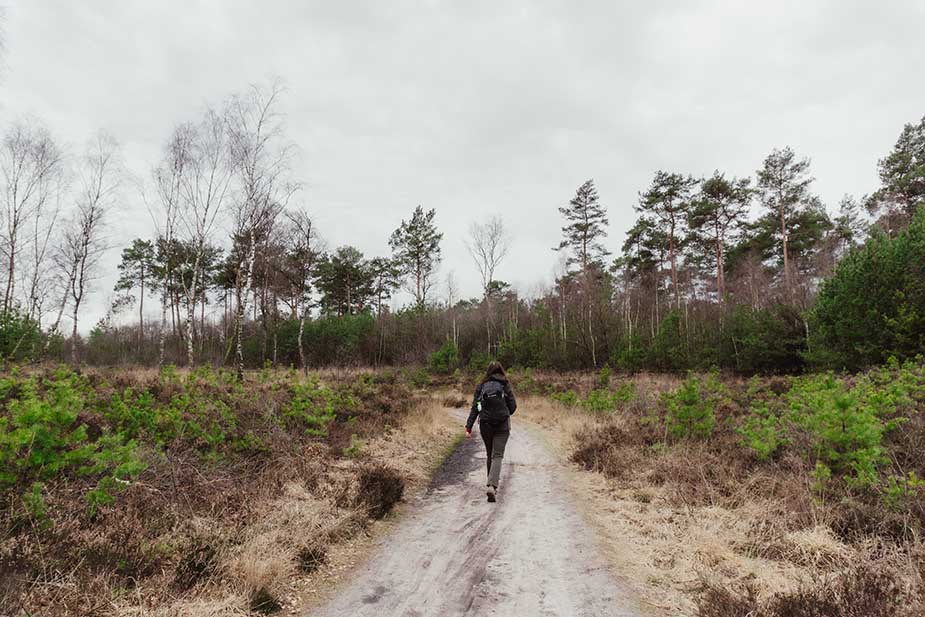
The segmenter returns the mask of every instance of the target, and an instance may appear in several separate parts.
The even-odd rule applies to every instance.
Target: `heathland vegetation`
[[[696,614],[702,617],[783,616],[913,616],[925,611],[925,462],[920,455],[925,441],[925,366],[920,360],[888,365],[855,375],[820,374],[742,378],[711,373],[682,376],[559,373],[525,370],[511,376],[520,389],[525,413],[562,443],[562,455],[603,478],[592,491],[593,512],[620,570],[644,590],[650,602],[672,614]]]
[[[70,368],[24,368],[7,371],[0,381],[0,477],[2,532],[0,543],[0,613],[13,615],[138,614],[159,610],[166,614],[213,614],[222,607],[229,614],[277,611],[299,576],[307,576],[324,564],[329,548],[386,515],[402,497],[407,482],[420,483],[454,438],[429,398],[419,392],[425,375],[391,371],[300,374],[268,370],[252,374],[241,384],[234,372],[201,368],[191,372],[139,370],[73,372]],[[403,451],[401,461],[383,443]]]
[[[107,218],[124,198],[127,185],[115,138],[100,134],[83,157],[67,158],[40,123],[23,121],[6,128],[1,143],[0,311],[0,515],[0,611],[40,614],[144,613],[148,609],[195,615],[199,601],[225,602],[225,614],[280,609],[294,577],[318,569],[330,547],[387,512],[451,441],[428,398],[441,383],[466,390],[491,357],[513,367],[515,389],[547,398],[558,421],[574,423],[570,459],[622,485],[640,509],[656,496],[676,512],[724,508],[748,522],[729,554],[798,566],[817,580],[784,587],[736,576],[735,566],[704,563],[698,598],[700,615],[889,615],[922,609],[925,517],[925,371],[925,120],[907,125],[879,165],[880,188],[829,209],[814,192],[809,160],[784,147],[759,162],[753,178],[657,171],[633,204],[638,216],[618,252],[608,248],[608,210],[590,179],[562,207],[561,268],[550,287],[527,298],[500,278],[516,222],[496,217],[472,223],[467,243],[483,287],[477,297],[460,299],[454,282],[440,277],[442,235],[435,210],[416,206],[388,237],[390,254],[369,258],[352,246],[326,247],[311,215],[291,205],[300,188],[278,105],[284,90],[277,85],[253,88],[179,125],[168,137],[143,194],[156,225],[149,236],[126,242],[110,311],[85,335],[78,324],[104,263]],[[410,435],[423,449],[406,444],[413,462],[404,470],[382,443],[401,443]],[[396,310],[391,299],[402,287],[411,301]],[[809,531],[826,540],[812,547],[798,540]]]

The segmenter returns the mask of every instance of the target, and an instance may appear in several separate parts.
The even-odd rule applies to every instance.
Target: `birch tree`
[[[175,245],[186,173],[190,164],[192,143],[196,133],[190,125],[186,124],[176,127],[166,146],[164,155],[160,163],[153,171],[153,177],[157,200],[156,206],[150,208],[158,236],[157,247],[166,254],[159,256],[159,260],[164,266],[161,271],[161,320],[158,344],[158,366],[163,367],[165,356],[165,343],[167,332],[167,313],[173,290],[174,270],[174,260],[170,254]]]
[[[229,134],[226,119],[209,108],[200,124],[190,128],[189,155],[183,173],[179,174],[180,186],[180,204],[178,208],[178,218],[185,235],[185,243],[189,249],[189,276],[179,278],[185,298],[186,313],[183,331],[186,340],[187,362],[190,367],[195,364],[194,332],[195,310],[204,278],[204,259],[209,248],[218,215],[223,211],[233,170],[230,163]]]
[[[486,314],[486,326],[488,353],[491,353],[492,337],[492,332],[494,325],[494,316],[491,304],[491,297],[490,288],[495,276],[495,272],[509,252],[510,244],[510,238],[506,231],[503,221],[500,216],[494,216],[484,223],[472,222],[469,229],[469,238],[466,243],[467,249],[475,262],[479,271],[482,284],[484,302]]]
[[[235,239],[242,244],[235,274],[235,290],[236,306],[234,324],[237,377],[243,381],[244,368],[243,345],[243,330],[248,300],[253,290],[254,266],[258,244],[268,236],[274,222],[298,187],[289,177],[291,159],[293,148],[284,138],[282,120],[277,109],[283,86],[277,80],[268,87],[252,86],[245,94],[232,97],[228,103],[225,116],[228,127],[231,162],[238,193],[233,201],[232,212]]]
[[[63,165],[61,153],[48,132],[42,127],[33,123],[17,122],[5,133],[0,148],[0,172],[3,176],[2,241],[0,245],[5,262],[5,281],[1,311],[5,314],[14,306],[15,300],[18,261],[25,245],[31,239],[41,242],[42,218],[61,174]],[[40,238],[31,238],[28,229],[31,223]]]
[[[298,350],[301,368],[307,372],[307,364],[303,341],[305,326],[312,303],[311,298],[317,263],[322,254],[322,242],[312,219],[304,209],[287,213],[287,249],[283,262],[283,275],[289,287],[293,313],[298,320]]]
[[[103,234],[106,215],[113,206],[120,180],[120,162],[118,158],[118,145],[114,138],[103,132],[99,132],[81,162],[78,181],[79,185],[74,216],[64,235],[64,242],[61,248],[60,263],[71,270],[67,275],[68,284],[67,293],[72,313],[71,360],[75,365],[79,363],[78,340],[79,312],[91,284],[98,274],[99,261],[107,247]]]

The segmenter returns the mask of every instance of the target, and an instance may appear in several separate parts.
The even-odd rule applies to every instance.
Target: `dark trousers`
[[[487,460],[487,468],[488,478],[487,483],[497,488],[499,484],[501,465],[506,445],[510,435],[510,421],[509,419],[497,424],[493,424],[485,421],[480,421],[480,433],[486,448]]]

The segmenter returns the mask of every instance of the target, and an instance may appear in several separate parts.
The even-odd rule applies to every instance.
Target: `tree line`
[[[607,249],[608,211],[590,179],[558,210],[563,220],[560,265],[553,284],[535,297],[523,298],[499,275],[512,241],[500,216],[472,223],[465,243],[481,278],[480,296],[461,299],[452,276],[440,277],[442,238],[434,210],[418,205],[388,236],[390,254],[368,258],[354,246],[328,247],[307,209],[297,205],[301,186],[292,169],[293,147],[278,109],[283,87],[275,83],[251,88],[173,128],[142,192],[155,226],[150,237],[133,239],[122,252],[114,299],[106,316],[83,338],[78,331],[81,310],[94,287],[107,246],[106,223],[127,194],[126,177],[115,138],[100,132],[80,157],[65,157],[45,127],[21,120],[5,130],[0,158],[3,184],[0,352],[7,359],[61,358],[76,363],[231,364],[242,374],[246,366],[420,363],[441,346],[457,363],[497,357],[510,364],[570,369],[612,366],[628,370],[671,370],[715,366],[746,372],[797,371],[809,364],[848,368],[922,352],[925,315],[919,213],[925,201],[925,120],[905,126],[891,152],[879,161],[880,189],[862,198],[844,197],[831,214],[814,191],[810,160],[787,148],[772,150],[751,177],[733,177],[718,170],[704,179],[673,171],[657,171],[634,205],[638,216],[616,256]],[[903,335],[871,338],[858,332],[874,323]],[[859,323],[840,319],[859,307],[880,307]],[[864,278],[889,282],[875,286],[887,302],[868,298],[874,285],[857,285]],[[393,312],[392,297],[403,288],[412,301]],[[148,319],[151,304],[159,307],[159,319]],[[71,321],[70,334],[61,331],[65,317]]]

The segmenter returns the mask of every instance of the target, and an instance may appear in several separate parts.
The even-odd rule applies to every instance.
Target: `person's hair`
[[[484,377],[483,382],[490,380],[492,376],[496,375],[500,375],[505,378],[507,377],[504,369],[502,365],[499,361],[493,360],[488,366],[486,373]]]

